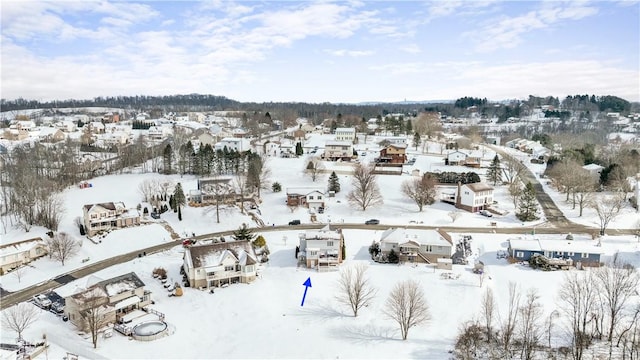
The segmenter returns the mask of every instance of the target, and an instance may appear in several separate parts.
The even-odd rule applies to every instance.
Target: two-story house
[[[324,153],[322,154],[322,158],[327,160],[334,161],[340,160],[345,161],[350,161],[353,156],[353,146],[351,142],[345,141],[326,141],[325,146]]]
[[[78,328],[84,331],[89,331],[88,326],[86,312],[90,310],[99,311],[102,323],[116,323],[122,320],[124,316],[134,310],[143,308],[151,303],[151,292],[144,289],[145,284],[140,279],[133,271],[107,280],[100,281],[65,298],[65,304],[64,313],[73,324]]]
[[[250,144],[248,139],[246,139],[235,137],[228,137],[221,140],[214,145],[215,150],[222,150],[226,147],[228,151],[233,151],[242,152],[250,150]]]
[[[312,268],[321,271],[335,269],[343,260],[342,248],[344,244],[344,238],[341,230],[332,230],[329,224],[319,230],[309,230],[299,234],[299,245],[298,262],[306,265],[307,268]]]
[[[11,270],[19,267],[45,255],[48,253],[47,244],[40,237],[31,239],[0,245],[0,274],[3,274]]]
[[[140,213],[135,209],[127,209],[123,202],[107,202],[109,203],[89,204],[83,206],[83,216],[85,231],[88,236],[92,236],[101,231],[103,231],[132,226],[140,224]]]
[[[458,184],[455,201],[455,207],[471,212],[475,212],[486,209],[493,204],[493,197],[494,189],[489,184],[479,182],[481,183],[463,184]]]
[[[402,262],[436,263],[438,259],[450,259],[455,250],[451,236],[443,230],[427,230],[396,228],[390,228],[383,232],[380,238],[380,244],[381,257],[386,257],[392,249]]]
[[[325,201],[325,196],[324,192],[322,188],[310,187],[297,187],[293,188],[286,188],[287,202],[287,206],[303,206],[308,208],[317,210],[319,208],[324,207]]]
[[[355,128],[336,128],[335,131],[335,140],[338,141],[344,141],[353,143],[355,140],[356,136],[356,132]]]
[[[253,247],[250,242],[246,241],[235,241],[191,246],[186,249],[183,260],[183,270],[191,287],[198,288],[204,288],[219,287],[226,284],[238,283],[248,283],[255,280],[257,272],[257,259]]]
[[[231,177],[216,177],[212,178],[202,178],[197,180],[197,189],[193,189],[189,191],[189,202],[204,204],[214,204],[218,203],[223,204],[232,203],[236,201],[236,194],[234,185]]]
[[[407,146],[405,145],[391,144],[380,150],[378,161],[383,163],[387,163],[402,164],[406,162],[407,158],[406,154],[406,150]]]
[[[448,153],[445,159],[445,165],[463,165],[467,162],[466,161],[468,155],[461,151],[459,151],[455,150],[457,151],[452,151]]]

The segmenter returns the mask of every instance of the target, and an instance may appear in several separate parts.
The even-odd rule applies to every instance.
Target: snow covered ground
[[[171,279],[180,280],[179,269],[182,259],[182,247],[136,259],[94,274],[105,279],[134,270],[154,294],[155,308],[167,315],[166,319],[174,331],[173,335],[148,343],[132,341],[116,333],[112,338],[101,339],[97,351],[91,348],[90,340],[79,337],[70,323],[65,323],[51,313],[43,312],[39,322],[25,333],[27,339],[37,341],[46,333],[52,346],[47,356],[61,359],[67,351],[91,358],[413,358],[436,359],[447,358],[460,323],[471,319],[478,311],[483,288],[492,287],[501,307],[506,306],[507,285],[512,280],[525,289],[538,286],[547,314],[555,308],[558,285],[564,272],[540,272],[496,258],[496,251],[506,248],[507,235],[489,235],[473,234],[473,247],[476,257],[485,263],[489,279],[480,287],[478,276],[472,273],[469,266],[455,265],[453,272],[461,275],[457,280],[442,280],[440,273],[424,266],[384,265],[370,262],[367,247],[380,236],[380,231],[346,230],[347,260],[343,266],[359,262],[370,263],[369,275],[378,292],[376,300],[355,319],[335,301],[337,273],[318,273],[297,268],[294,253],[299,231],[264,232],[272,254],[260,278],[250,285],[240,284],[221,289],[214,294],[187,288],[183,297],[169,297],[159,282],[151,277],[151,270],[159,265],[168,268]],[[99,245],[85,239],[80,253],[63,266],[45,257],[30,264],[19,281],[12,273],[0,277],[2,288],[13,292],[105,258],[169,241],[172,235],[162,226],[164,222],[183,237],[239,228],[242,222],[255,227],[253,220],[236,209],[225,209],[218,224],[211,208],[185,207],[180,222],[174,212],[165,213],[159,221],[148,218],[150,224],[111,232]],[[493,220],[501,227],[512,227],[517,234],[522,223],[515,218],[514,209],[504,186],[497,186],[495,197],[500,208],[507,211],[506,215],[488,219],[477,214],[463,213],[454,223],[448,215],[455,207],[438,202],[419,213],[417,206],[400,193],[400,184],[411,177],[411,169],[405,168],[406,174],[399,176],[380,176],[378,181],[384,198],[384,205],[362,211],[351,208],[345,198],[352,186],[347,175],[339,175],[341,191],[327,202],[325,214],[318,214],[318,221],[328,223],[361,223],[370,218],[378,218],[383,225],[399,226],[421,222],[427,225],[485,227]],[[66,211],[59,230],[79,236],[75,222],[85,204],[122,200],[128,207],[135,207],[142,199],[137,186],[147,178],[162,178],[181,183],[185,192],[196,188],[196,178],[191,176],[148,174],[109,175],[91,180],[93,187],[84,189],[70,188],[64,192]],[[268,165],[272,170],[271,181],[279,181],[284,191],[276,193],[264,189],[259,215],[266,225],[284,225],[295,218],[309,224],[311,216],[306,209],[289,210],[285,203],[286,187],[309,186],[327,187],[328,172],[314,183],[301,174],[308,158],[294,159],[271,158]],[[417,279],[425,289],[433,318],[428,325],[410,330],[408,341],[401,341],[397,326],[382,315],[382,307],[391,289],[397,282],[406,279]],[[606,237],[602,242],[605,257],[617,252],[632,264],[640,265],[640,247],[633,236]],[[467,168],[446,167],[434,144],[426,155],[409,147],[409,157],[416,157],[414,168],[422,171],[475,171]],[[45,229],[35,228],[28,233],[16,228],[9,228],[2,236],[2,244],[45,235]],[[632,228],[640,216],[628,207],[609,227]],[[548,190],[572,222],[577,217],[562,200],[564,195]],[[80,279],[56,290],[64,295],[72,293],[76,286],[83,286],[88,279]],[[307,277],[312,281],[304,306],[299,306]],[[581,223],[595,225],[594,213],[586,210]],[[362,161],[373,159],[376,146],[371,143]],[[484,158],[487,166],[495,153],[486,150]],[[11,340],[15,335],[3,330],[1,338]],[[526,225],[546,226],[544,218]],[[334,163],[325,165],[330,170],[346,166]],[[547,235],[555,239],[563,239],[565,234]],[[483,179],[484,169],[477,169]]]

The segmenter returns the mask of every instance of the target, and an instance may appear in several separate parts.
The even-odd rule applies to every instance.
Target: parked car
[[[289,222],[288,225],[299,225],[301,224],[300,220],[293,220]]]
[[[160,214],[155,212],[151,212],[150,215],[153,219],[160,219]]]
[[[64,306],[62,303],[58,302],[53,302],[51,305],[50,311],[55,314],[59,315],[63,313],[64,311]]]
[[[381,222],[377,219],[370,219],[365,222],[366,225],[377,225]]]
[[[480,209],[479,214],[486,217],[492,217],[493,215],[492,213],[486,210],[481,210]]]
[[[41,294],[33,296],[33,301],[35,305],[43,309],[48,309],[51,305],[51,300],[49,300],[47,296],[43,294]]]

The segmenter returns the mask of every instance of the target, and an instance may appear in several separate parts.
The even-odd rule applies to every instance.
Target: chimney
[[[456,208],[460,208],[461,206],[461,183],[459,180],[457,187],[457,191],[455,205]]]

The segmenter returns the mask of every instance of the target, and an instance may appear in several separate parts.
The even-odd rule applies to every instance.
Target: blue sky
[[[7,99],[21,98],[44,100],[123,95],[163,95],[196,93],[220,95],[241,101],[350,102],[455,99],[464,96],[480,96],[495,100],[551,95],[563,97],[569,94],[616,95],[632,101],[640,101],[640,5],[637,1],[599,2],[577,1],[434,1],[215,1],[71,2],[1,1],[1,97]]]

